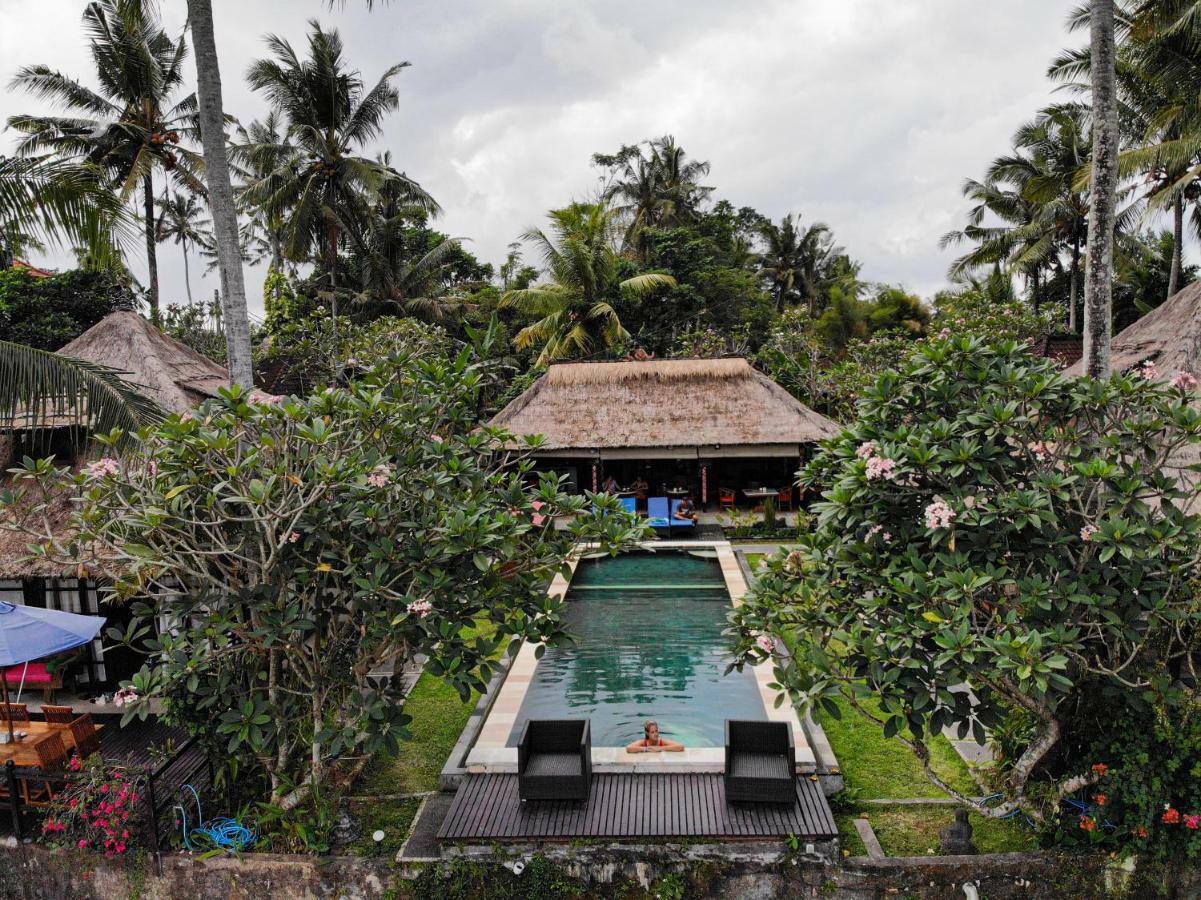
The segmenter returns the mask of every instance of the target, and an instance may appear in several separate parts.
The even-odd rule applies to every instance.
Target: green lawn
[[[881,727],[844,702],[838,701],[842,716],[839,720],[827,715],[816,715],[825,731],[838,762],[848,788],[857,799],[936,797],[947,796],[928,780],[914,754],[896,739],[885,739]],[[977,789],[967,766],[944,736],[939,735],[931,743],[931,756],[934,770],[953,787],[964,792],[975,793]]]
[[[891,856],[920,856],[939,852],[939,831],[954,820],[954,807],[942,806],[938,807],[898,807],[866,810],[866,815],[885,853]],[[979,853],[1015,852],[1037,849],[1038,845],[1034,830],[1019,820],[1004,820],[988,819],[971,812],[969,819],[973,828],[973,843]],[[845,849],[851,849],[850,845],[844,843]],[[853,821],[849,827],[854,832]],[[863,851],[852,850],[852,854]]]
[[[455,690],[440,679],[423,673],[410,694],[405,707],[412,720],[409,725],[410,739],[401,743],[397,754],[379,754],[355,786],[354,794],[367,797],[417,793],[438,790],[438,777],[480,696],[474,691],[468,701],[463,702]],[[386,834],[378,853],[393,857],[406,838],[421,801],[415,799],[401,800],[381,799],[356,803],[353,808],[363,825],[362,836],[348,849],[353,853],[368,855],[376,851],[371,835],[374,830],[382,829]]]

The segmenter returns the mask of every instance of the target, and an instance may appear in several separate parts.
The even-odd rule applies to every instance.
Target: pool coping
[[[517,772],[517,749],[507,743],[537,664],[537,645],[526,641],[512,659],[493,699],[484,710],[466,756],[451,756],[463,760],[463,771],[473,774]],[[656,754],[650,760],[646,754],[629,754],[623,747],[593,746],[592,751],[593,772],[629,772],[655,774],[724,771],[724,747],[687,748],[679,753]],[[767,720],[788,722],[796,745],[797,773],[812,774],[817,770],[817,761],[807,732],[791,703],[775,704],[779,691],[768,687],[774,680],[771,663],[765,662],[751,666]],[[738,606],[749,588],[732,545],[727,541],[658,541],[640,544],[643,550],[689,549],[714,549],[733,606]],[[548,595],[565,596],[570,580],[558,573],[548,587]],[[591,549],[591,545],[580,545],[567,561],[572,576],[580,559]]]

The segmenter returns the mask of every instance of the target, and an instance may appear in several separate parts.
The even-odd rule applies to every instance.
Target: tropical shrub
[[[979,805],[944,782],[930,766],[928,740],[949,725],[980,740],[1013,707],[1032,713],[1035,725],[1004,777],[1005,802],[982,813],[1000,816],[1020,806],[1039,819],[1053,818],[1061,800],[1099,780],[1088,758],[1061,756],[1062,772],[1048,770],[1049,760],[1073,740],[1071,713],[1082,699],[1115,694],[1127,705],[1183,703],[1174,684],[1200,621],[1191,582],[1201,524],[1181,458],[1201,439],[1201,415],[1193,404],[1196,380],[1186,373],[1162,383],[1150,369],[1101,381],[1067,378],[1023,347],[961,338],[924,344],[899,371],[884,373],[858,404],[858,419],[828,443],[802,474],[805,484],[822,492],[815,526],[795,553],[774,558],[733,620],[741,661],[762,659],[778,648],[776,679],[802,707],[816,706],[837,717],[839,696],[913,748],[932,782],[969,805]],[[876,698],[883,713],[877,717],[859,701]]]
[[[428,671],[452,684],[463,697],[485,687],[494,670],[496,653],[519,642],[559,639],[561,598],[547,598],[546,587],[577,540],[592,540],[613,553],[648,534],[609,497],[568,497],[551,475],[535,482],[526,453],[501,450],[506,433],[476,426],[473,404],[487,373],[466,352],[452,360],[401,354],[343,388],[328,388],[306,399],[246,395],[238,390],[143,433],[131,453],[99,459],[73,479],[84,499],[76,545],[44,550],[76,557],[86,569],[112,574],[115,597],[132,601],[133,620],[125,632],[109,631],[108,638],[144,647],[150,658],[132,682],[138,694],[125,716],[146,715],[149,700],[161,700],[169,718],[203,739],[232,776],[268,783],[273,804],[286,809],[305,799],[311,789],[347,783],[377,749],[394,749],[406,735],[400,674],[405,663],[422,653]],[[36,491],[54,488],[44,466],[31,463],[18,479]],[[556,531],[549,516],[575,514],[571,531]]]

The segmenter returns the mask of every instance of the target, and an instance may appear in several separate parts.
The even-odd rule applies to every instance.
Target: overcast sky
[[[244,83],[249,61],[264,54],[262,35],[275,32],[302,49],[310,17],[341,29],[349,58],[371,84],[387,65],[407,59],[413,65],[397,78],[401,107],[388,118],[380,147],[433,194],[445,211],[436,227],[472,240],[467,246],[484,261],[502,262],[508,243],[550,208],[593,193],[598,175],[590,154],[667,133],[674,134],[690,156],[711,161],[710,185],[736,206],[748,205],[775,219],[791,211],[828,224],[871,281],[900,283],[926,297],[942,286],[951,253],[938,250],[938,236],[961,223],[966,206],[959,193],[964,177],[980,175],[989,160],[1007,149],[1014,129],[1053,96],[1044,71],[1058,49],[1085,40],[1063,28],[1071,3],[1057,0],[757,0],[593,0],[396,0],[369,13],[361,0],[330,12],[321,0],[213,0],[227,111],[246,121],[264,115],[265,105]],[[44,63],[95,85],[81,24],[82,0],[0,0],[0,72],[5,80],[23,64]],[[183,270],[177,246],[159,247],[163,301],[183,300]],[[0,88],[0,117],[41,109],[35,99]],[[174,33],[183,26],[186,0],[163,0],[164,19]],[[261,271],[248,276],[253,305],[260,311]],[[217,279],[210,275],[194,292],[211,294]],[[0,137],[0,151],[12,150],[12,132]]]

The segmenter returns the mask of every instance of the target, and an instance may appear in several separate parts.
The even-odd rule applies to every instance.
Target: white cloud
[[[507,244],[551,207],[593,192],[598,174],[590,165],[591,153],[671,132],[692,156],[710,160],[718,195],[776,218],[791,211],[828,223],[846,249],[864,263],[864,276],[929,293],[941,286],[949,255],[937,249],[938,237],[962,218],[961,183],[1006,149],[1013,130],[1051,98],[1044,68],[1057,49],[1079,40],[1062,29],[1071,3],[1019,0],[996,5],[943,0],[884,3],[874,0],[763,0],[759,3],[523,0],[477,0],[431,4],[394,3],[369,14],[354,0],[330,13],[319,0],[218,0],[214,3],[227,109],[243,118],[262,116],[263,105],[243,84],[245,67],[262,52],[261,34],[273,30],[301,46],[310,16],[341,27],[350,59],[369,80],[401,58],[414,64],[396,80],[402,99],[380,142],[401,166],[434,193],[446,211],[440,228],[473,239],[472,250],[486,260],[502,260]],[[65,0],[0,0],[0,58],[5,78],[23,63],[44,62],[90,80],[90,67],[78,22],[79,4]],[[182,296],[182,267],[175,247],[161,247],[164,296]],[[0,92],[0,116],[37,108],[27,95]],[[182,23],[182,0],[170,0],[163,8],[173,27]]]

